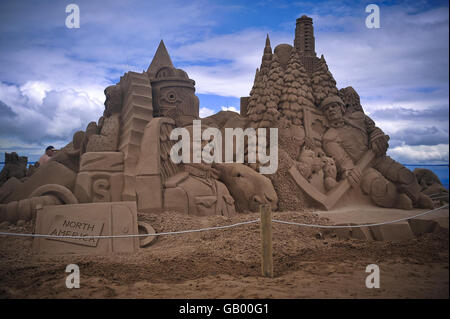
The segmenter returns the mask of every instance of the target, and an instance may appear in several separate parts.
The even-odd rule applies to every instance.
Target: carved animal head
[[[218,169],[220,173],[219,178],[227,187],[235,202],[236,209],[241,212],[247,211],[251,211],[255,212],[259,210],[259,205],[264,204],[270,204],[273,210],[277,209],[278,199],[277,195],[269,178],[265,177],[244,164],[236,163],[230,163],[228,164],[214,164],[214,168]]]

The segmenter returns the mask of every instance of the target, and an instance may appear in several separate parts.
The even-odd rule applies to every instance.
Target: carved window
[[[174,72],[171,68],[165,67],[161,69],[157,72],[156,78],[164,78],[174,76]]]

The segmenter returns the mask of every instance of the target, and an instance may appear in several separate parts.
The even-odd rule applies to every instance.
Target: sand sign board
[[[35,237],[33,244],[33,250],[35,254],[42,255],[93,254],[97,255],[113,253],[125,253],[136,252],[139,248],[139,237],[125,237],[128,235],[135,235],[139,233],[138,228],[136,202],[109,202],[107,203],[96,203],[65,205],[45,206],[37,211],[35,233],[63,237],[57,238]],[[119,235],[124,237],[116,238],[90,238],[87,236],[111,236]],[[71,238],[66,236],[81,236],[81,238]]]
[[[60,215],[56,215],[50,228],[50,235],[59,236],[82,236],[86,238],[45,238],[48,240],[54,240],[66,242],[93,247],[97,246],[99,238],[93,238],[88,236],[100,236],[104,225],[104,222],[92,220],[85,220],[68,216]]]

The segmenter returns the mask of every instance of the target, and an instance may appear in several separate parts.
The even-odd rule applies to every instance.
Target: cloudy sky
[[[359,92],[364,109],[391,138],[389,155],[403,163],[449,163],[449,12],[448,1],[269,1],[211,1],[207,0],[121,1],[19,1],[1,0],[0,5],[0,152],[16,151],[32,160],[38,159],[47,144],[61,147],[70,141],[74,132],[85,128],[88,122],[97,120],[103,111],[104,88],[119,81],[120,76],[128,70],[139,72],[146,70],[161,39],[163,39],[176,67],[183,68],[196,82],[196,88],[200,101],[201,115],[206,116],[223,109],[239,110],[239,97],[249,95],[255,70],[260,64],[266,33],[270,35],[272,48],[281,43],[293,43],[296,18],[306,13],[314,19],[317,55],[324,54],[339,88],[351,85]],[[381,13],[381,29],[367,29],[365,8],[370,2],[379,5]],[[81,24],[79,30],[65,27],[66,5],[76,3],[80,9]]]

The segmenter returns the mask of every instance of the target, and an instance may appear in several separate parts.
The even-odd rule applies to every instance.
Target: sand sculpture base
[[[352,238],[371,241],[394,241],[409,240],[422,234],[435,232],[442,228],[449,229],[449,210],[447,208],[432,213],[409,220],[384,225],[369,227],[346,228],[334,230],[338,237],[344,239]],[[421,213],[427,211],[423,209],[406,210],[387,208],[383,208],[364,205],[357,205],[357,206],[335,209],[328,211],[320,211],[316,212],[319,217],[328,218],[333,225],[354,225],[382,223],[413,216]]]

